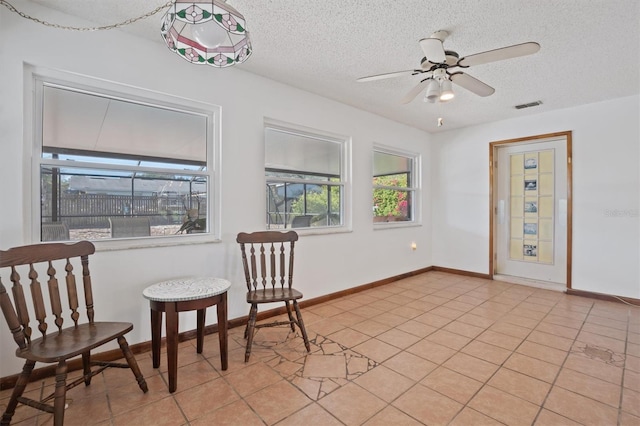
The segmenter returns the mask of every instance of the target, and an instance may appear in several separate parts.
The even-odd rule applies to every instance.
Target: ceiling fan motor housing
[[[433,78],[438,81],[441,82],[447,79],[447,74],[446,69],[445,67],[441,67],[436,69],[433,71]]]
[[[443,42],[449,34],[447,31],[443,30],[439,30],[439,31],[434,32],[429,38],[437,39]]]
[[[432,71],[438,68],[446,68],[451,67],[458,66],[459,55],[457,52],[446,50],[445,53],[445,61],[441,63],[435,63],[430,61],[425,57],[422,58],[421,63],[421,67],[426,70],[430,70]]]

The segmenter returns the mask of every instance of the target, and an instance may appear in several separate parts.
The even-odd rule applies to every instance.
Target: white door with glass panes
[[[496,222],[497,226],[496,274],[517,277],[546,283],[567,285],[567,148],[566,137],[554,138],[520,144],[510,144],[497,148],[497,166],[494,170],[497,174]]]

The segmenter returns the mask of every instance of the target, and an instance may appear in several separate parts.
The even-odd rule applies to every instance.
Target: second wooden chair
[[[298,234],[294,231],[285,232],[273,231],[263,231],[251,233],[239,233],[236,240],[240,245],[247,289],[246,300],[251,306],[245,333],[247,344],[245,354],[245,362],[249,361],[254,334],[256,328],[290,324],[291,330],[295,332],[295,324],[299,328],[303,338],[307,352],[310,352],[310,345],[298,304],[298,300],[302,298],[303,294],[292,287],[293,280],[294,250],[295,243],[298,239]],[[261,324],[256,324],[258,304],[284,301],[289,321],[283,321]],[[291,304],[296,315],[294,319]]]

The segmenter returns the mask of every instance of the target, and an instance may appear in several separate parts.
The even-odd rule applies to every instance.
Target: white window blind
[[[207,117],[191,111],[187,113],[178,110],[113,98],[107,96],[81,92],[45,85],[43,89],[43,149],[47,151],[63,149],[77,151],[112,153],[123,155],[152,157],[206,163],[207,130]]]
[[[319,138],[297,133],[296,134],[269,127],[265,129],[265,168],[284,171],[301,172],[330,176],[340,176],[342,142]]]

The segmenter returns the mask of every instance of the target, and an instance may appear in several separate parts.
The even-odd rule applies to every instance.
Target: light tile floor
[[[203,355],[195,354],[195,341],[182,342],[179,352],[178,391],[168,394],[165,356],[159,371],[152,368],[149,352],[137,357],[150,389],[143,395],[129,371],[111,369],[94,378],[90,387],[79,386],[68,393],[69,403],[65,419],[67,425],[414,425],[577,425],[640,425],[640,308],[506,283],[436,272],[430,272],[302,310],[311,342],[311,354],[305,352],[302,339],[286,327],[261,329],[256,335],[250,363],[244,364],[243,328],[230,329],[230,362],[227,372],[220,369],[217,335],[207,336]],[[14,418],[15,425],[51,425],[52,416],[21,405]],[[52,379],[28,385],[30,395],[48,392],[52,386]],[[0,393],[0,411],[4,411],[10,391]]]

